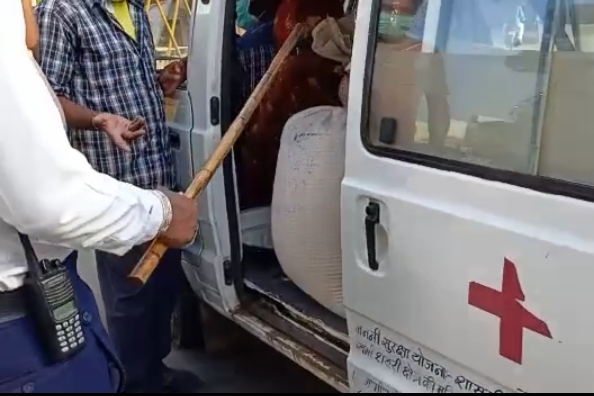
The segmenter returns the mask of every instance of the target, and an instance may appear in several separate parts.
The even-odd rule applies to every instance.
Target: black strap
[[[28,236],[18,231],[19,238],[24,251],[28,269],[31,275],[35,274],[39,274],[40,270],[39,261],[34,249]]]

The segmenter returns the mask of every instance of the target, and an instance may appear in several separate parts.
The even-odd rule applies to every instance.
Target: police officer
[[[116,254],[123,254],[133,247],[159,236],[171,247],[178,248],[190,242],[195,234],[197,225],[197,209],[194,202],[180,195],[168,192],[146,191],[94,171],[83,155],[71,148],[57,107],[41,76],[37,71],[26,45],[26,28],[23,8],[19,0],[6,0],[0,17],[0,155],[0,393],[113,393],[121,389],[123,377],[111,344],[101,324],[93,294],[76,272],[76,249],[83,248],[101,250]],[[46,347],[44,328],[39,326],[25,284],[28,271],[24,251],[17,230],[29,236],[39,259],[58,259],[67,267],[85,339],[84,347],[64,360],[53,360]]]

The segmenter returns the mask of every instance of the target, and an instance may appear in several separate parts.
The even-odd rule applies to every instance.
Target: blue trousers
[[[92,291],[77,274],[76,266],[77,254],[73,253],[65,260],[70,272],[84,328],[84,332],[87,343],[83,350],[66,362],[52,365],[48,365],[32,321],[27,317],[6,322],[0,324],[0,393],[116,393],[122,384],[123,372],[105,330],[102,325],[96,303]]]
[[[124,368],[126,376],[126,392],[159,392],[161,385],[163,359],[171,352],[171,319],[179,294],[183,279],[183,272],[181,266],[181,250],[170,250],[144,286],[140,286],[128,279],[128,275],[141,258],[147,246],[134,247],[129,253],[122,257],[100,252],[96,253],[99,280],[106,311],[108,329]]]

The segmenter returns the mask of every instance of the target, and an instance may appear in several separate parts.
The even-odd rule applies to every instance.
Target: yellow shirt
[[[111,5],[111,10],[114,16],[128,36],[129,36],[134,40],[136,40],[136,33],[133,21],[132,20],[127,0],[112,0]]]

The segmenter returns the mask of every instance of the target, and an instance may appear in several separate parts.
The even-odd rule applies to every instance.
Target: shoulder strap
[[[31,274],[35,273],[36,275],[40,270],[38,258],[28,236],[17,231],[22,246],[24,250],[25,256],[27,263],[28,269]]]

